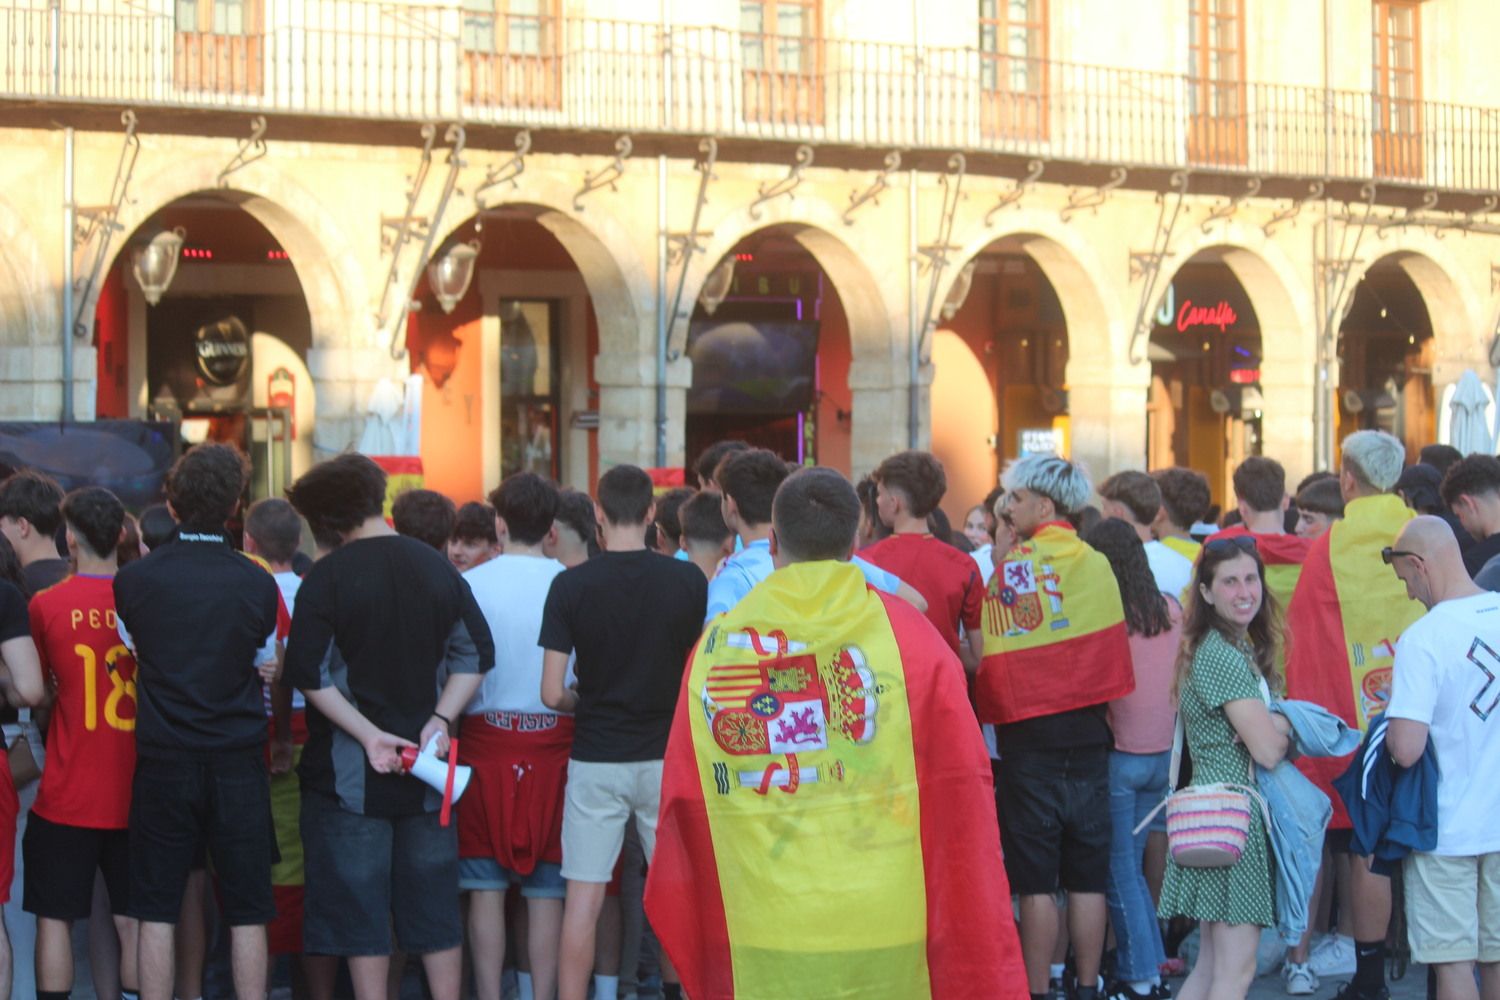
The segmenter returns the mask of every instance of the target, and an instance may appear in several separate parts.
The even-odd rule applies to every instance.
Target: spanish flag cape
[[[1424,614],[1423,605],[1406,597],[1405,586],[1381,559],[1381,549],[1392,544],[1401,529],[1414,515],[1397,496],[1388,494],[1352,500],[1346,507],[1344,518],[1313,543],[1287,612],[1287,696],[1314,702],[1341,716],[1349,724],[1365,731],[1371,718],[1384,711],[1390,694],[1395,645],[1405,628]],[[1332,828],[1349,829],[1350,821],[1340,797],[1332,792],[1332,780],[1346,768],[1349,758],[1300,757],[1299,768],[1332,799],[1334,810]]]
[[[924,616],[905,602],[870,591],[857,567],[823,560],[779,568],[726,614],[713,621],[690,658],[666,751],[656,844],[644,900],[649,920],[693,1000],[1026,998],[1027,988],[999,846],[990,767],[955,655]]]
[[[981,721],[1006,724],[1100,704],[1130,694],[1135,684],[1119,586],[1107,558],[1080,540],[1071,525],[1048,521],[1028,540],[1011,549],[997,566],[985,596],[983,622],[983,656],[975,681],[975,699]]]
[[[1218,539],[1244,536],[1253,538],[1265,566],[1265,584],[1276,598],[1283,612],[1288,608],[1311,547],[1311,541],[1296,535],[1252,533],[1242,525],[1236,525],[1209,536],[1208,543]]]

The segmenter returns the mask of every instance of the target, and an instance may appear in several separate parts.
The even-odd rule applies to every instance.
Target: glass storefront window
[[[501,419],[502,477],[526,470],[555,480],[560,474],[558,415],[560,411],[558,395],[556,326],[558,303],[547,300],[502,300],[500,307],[501,331]]]

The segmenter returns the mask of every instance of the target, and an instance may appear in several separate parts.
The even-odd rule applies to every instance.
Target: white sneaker
[[[1318,977],[1312,970],[1308,963],[1293,963],[1289,961],[1283,967],[1282,974],[1286,993],[1291,996],[1309,996],[1316,992],[1320,985]]]
[[[1336,934],[1325,935],[1311,950],[1308,963],[1313,973],[1320,977],[1331,977],[1352,976],[1356,969],[1356,959],[1354,943],[1352,938]]]

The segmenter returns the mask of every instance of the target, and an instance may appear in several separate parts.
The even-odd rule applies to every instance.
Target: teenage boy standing
[[[139,973],[143,1000],[170,1000],[174,973],[174,932],[196,847],[205,844],[217,870],[224,917],[230,928],[235,993],[244,1000],[265,996],[267,964],[266,924],[275,916],[270,870],[273,853],[269,792],[264,754],[266,731],[262,686],[276,676],[279,593],[273,577],[231,547],[225,525],[238,506],[250,472],[245,456],[226,444],[196,446],[176,462],[167,478],[168,504],[180,526],[173,540],[120,570],[113,584],[119,631],[126,647],[134,651],[137,667],[136,765],[131,797],[129,914],[139,920]]]
[[[403,748],[435,744],[438,756],[447,756],[452,724],[481,685],[480,674],[494,666],[494,651],[489,630],[468,586],[436,547],[397,534],[382,516],[386,476],[368,457],[350,452],[317,465],[294,484],[288,498],[318,538],[337,534],[342,544],[313,565],[301,587],[287,653],[286,682],[302,690],[308,702],[308,738],[298,770],[302,789],[301,829],[305,860],[304,948],[307,953],[347,956],[357,1000],[376,1000],[386,995],[392,928],[401,951],[420,954],[434,1000],[459,1000],[461,968],[456,825],[441,824],[441,796],[401,772]]]
[[[549,710],[575,713],[575,729],[568,774],[562,831],[562,872],[566,889],[559,972],[559,1000],[584,1000],[594,960],[595,928],[630,818],[634,815],[648,864],[654,849],[663,757],[687,654],[699,636],[707,601],[707,582],[696,566],[646,550],[645,533],[654,511],[651,477],[635,466],[619,465],[599,477],[598,497],[604,552],[558,575],[552,582],[544,608],[539,643],[545,649],[540,697]],[[565,685],[570,654],[576,654],[577,689]],[[673,982],[667,984],[667,997],[680,997],[680,988]]]
[[[62,1000],[72,990],[74,975],[71,929],[74,921],[89,919],[96,871],[103,875],[121,944],[119,981],[126,995],[137,992],[137,921],[127,915],[130,872],[128,826],[132,776],[136,761],[136,663],[119,640],[112,583],[117,569],[117,546],[126,512],[119,500],[108,490],[90,487],[70,492],[61,503],[68,547],[77,562],[77,573],[33,598],[29,607],[32,634],[53,696],[47,744],[48,758],[23,839],[25,867],[24,910],[37,916],[36,983],[38,1000]]]

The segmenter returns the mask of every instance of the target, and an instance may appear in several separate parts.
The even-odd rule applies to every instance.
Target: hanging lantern
[[[445,313],[450,315],[458,303],[466,294],[472,280],[480,246],[477,240],[452,246],[441,256],[430,262],[427,271],[429,286]]]
[[[698,300],[708,315],[712,316],[728,295],[732,288],[736,263],[736,259],[732,254],[724,258],[707,276]]]
[[[963,306],[972,290],[976,261],[970,260],[958,273],[941,309],[941,316],[944,321],[950,321]]]
[[[135,250],[132,256],[132,272],[148,303],[153,306],[159,303],[175,276],[185,236],[184,228],[178,227],[157,233],[146,245]]]

